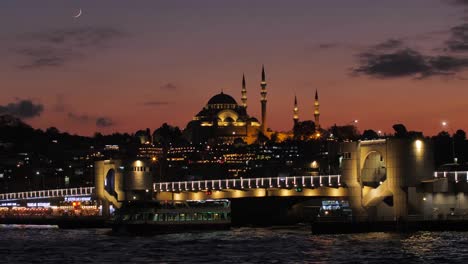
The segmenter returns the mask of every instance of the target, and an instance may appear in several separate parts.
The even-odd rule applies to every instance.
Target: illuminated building
[[[267,128],[267,124],[266,117],[267,119],[266,112],[266,107],[267,101],[266,97],[267,93],[266,86],[267,86],[264,68],[263,64],[262,66],[262,70],[261,91],[261,111],[262,119],[261,130],[264,135],[266,135]]]
[[[233,97],[222,92],[212,97],[205,106],[193,119],[187,126],[185,132],[190,141],[196,144],[200,143],[211,142],[234,143],[234,139],[241,139],[248,144],[252,143],[256,140],[259,131],[263,132],[263,134],[267,134],[266,106],[267,98],[265,72],[262,66],[261,95],[262,124],[255,118],[248,115],[247,110],[247,94],[245,78],[243,75],[241,95],[242,104],[240,106]]]
[[[157,159],[162,155],[163,151],[164,150],[160,147],[157,147],[152,144],[148,143],[144,144],[143,144],[138,147],[137,157],[140,158],[144,159],[148,159],[152,160]]]
[[[314,121],[308,120],[303,121],[299,121],[299,111],[297,99],[296,95],[294,99],[293,118],[294,125],[293,127],[293,131],[288,134],[284,133],[281,136],[286,139],[293,137],[293,138],[301,140],[318,139],[323,138],[324,134],[328,134],[326,130],[321,129],[320,122],[320,106],[319,101],[318,92],[317,89],[315,93],[314,108]]]
[[[319,105],[320,107],[319,101],[318,92],[317,89],[315,94],[314,109],[314,117],[315,127],[318,134],[320,130],[320,124],[319,120],[320,116]]]
[[[293,117],[294,125],[295,127],[298,123],[299,119],[299,113],[297,101],[297,97],[295,95],[294,102]]]

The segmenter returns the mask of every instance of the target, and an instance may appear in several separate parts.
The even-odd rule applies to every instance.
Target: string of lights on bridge
[[[264,188],[283,189],[291,189],[296,188],[296,191],[302,191],[303,188],[315,188],[330,187],[335,188],[344,187],[341,181],[341,175],[320,175],[318,176],[294,176],[280,177],[258,178],[223,179],[209,180],[185,181],[153,183],[153,188],[155,192],[192,192],[218,190],[227,190],[231,189],[238,190],[244,190]],[[32,191],[0,194],[0,201],[28,200],[72,196],[87,196],[95,194],[95,187],[80,187],[76,188],[70,188]],[[463,182],[468,182],[468,171],[438,171],[434,172],[434,179],[442,178],[446,178],[456,183]]]

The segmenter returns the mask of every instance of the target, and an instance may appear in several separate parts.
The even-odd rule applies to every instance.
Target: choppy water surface
[[[149,237],[125,237],[111,236],[105,229],[77,230],[64,230],[53,228],[24,227],[22,226],[8,227],[2,226],[0,230],[0,263],[198,263],[202,262],[215,263],[448,263],[468,263],[468,233],[456,232],[420,232],[409,234],[377,233],[342,235],[311,235],[309,228],[304,226],[273,228],[234,228],[229,231],[172,234]]]

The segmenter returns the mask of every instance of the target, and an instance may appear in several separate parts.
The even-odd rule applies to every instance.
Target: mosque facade
[[[241,100],[241,104],[238,104],[235,99],[231,96],[222,92],[211,97],[206,104],[193,118],[187,125],[184,133],[187,139],[194,144],[205,143],[236,143],[236,140],[241,140],[248,144],[254,143],[258,138],[260,133],[269,138],[273,132],[267,128],[267,85],[264,67],[262,65],[261,80],[260,87],[261,119],[260,121],[256,118],[248,114],[247,93],[245,75],[242,79]],[[316,132],[320,131],[319,118],[320,114],[319,109],[318,94],[316,90],[314,106],[314,117]],[[299,116],[297,102],[295,97],[293,118],[295,127],[299,122]],[[285,134],[283,138],[292,138],[291,132]]]

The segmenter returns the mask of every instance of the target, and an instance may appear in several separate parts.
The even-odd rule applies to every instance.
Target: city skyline
[[[0,114],[14,113],[34,127],[45,128],[52,126],[71,133],[90,135],[94,133],[131,132],[147,127],[154,129],[165,123],[184,127],[212,96],[223,91],[241,103],[242,74],[246,77],[248,112],[260,119],[260,89],[261,65],[265,65],[268,87],[268,126],[275,131],[286,131],[292,129],[294,98],[297,94],[300,120],[314,120],[314,91],[319,90],[322,128],[347,124],[358,118],[360,130],[371,129],[391,133],[393,124],[403,123],[411,130],[420,130],[429,136],[448,128],[441,125],[441,121],[448,122],[450,130],[466,129],[468,124],[461,110],[468,106],[463,100],[468,93],[465,89],[468,45],[468,25],[465,20],[466,1],[433,0],[397,1],[382,3],[366,0],[348,1],[241,1],[232,2],[202,1],[195,3],[184,1],[141,1],[137,5],[124,1],[20,1],[0,3],[0,14],[4,22],[0,26],[0,53],[3,59],[0,68],[4,74],[0,80]],[[81,9],[81,17],[74,18]]]

